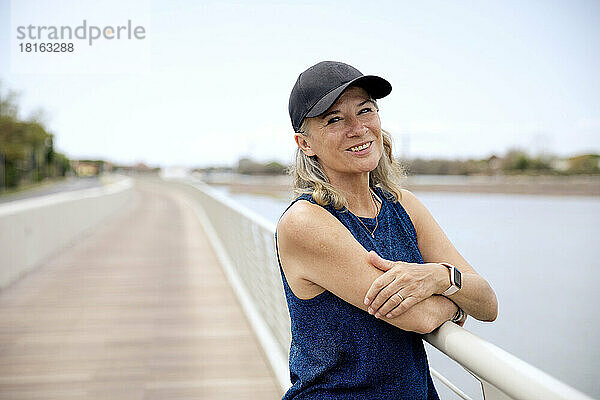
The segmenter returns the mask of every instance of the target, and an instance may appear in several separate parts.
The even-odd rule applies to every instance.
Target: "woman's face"
[[[325,172],[330,179],[334,176],[369,172],[376,168],[383,153],[383,141],[381,131],[381,126],[377,108],[364,89],[357,87],[349,87],[340,97],[322,116],[307,119],[307,130],[306,135],[296,133],[295,138],[298,145],[307,156],[316,156]]]

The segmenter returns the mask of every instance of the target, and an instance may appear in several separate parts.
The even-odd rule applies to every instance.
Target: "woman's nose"
[[[347,119],[348,124],[347,131],[347,136],[352,137],[356,136],[360,136],[366,133],[366,128],[364,125],[357,117],[354,116]]]

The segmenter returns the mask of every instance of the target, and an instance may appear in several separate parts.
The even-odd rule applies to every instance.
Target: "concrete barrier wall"
[[[132,178],[123,178],[105,186],[26,199],[0,205],[0,288],[5,287],[71,242],[86,231],[124,206],[131,199],[133,183]]]

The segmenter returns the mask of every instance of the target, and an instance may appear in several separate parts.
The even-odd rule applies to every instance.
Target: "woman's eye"
[[[342,119],[339,117],[334,117],[332,118],[327,121],[327,125],[337,122]]]
[[[363,114],[368,112],[372,112],[373,110],[372,108],[368,107],[364,108],[359,111],[359,114]]]

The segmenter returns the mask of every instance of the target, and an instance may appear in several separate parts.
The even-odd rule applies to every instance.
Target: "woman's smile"
[[[355,155],[363,155],[369,153],[371,149],[371,145],[374,141],[367,141],[369,142],[364,142],[358,145],[351,147],[346,150],[347,151]]]

